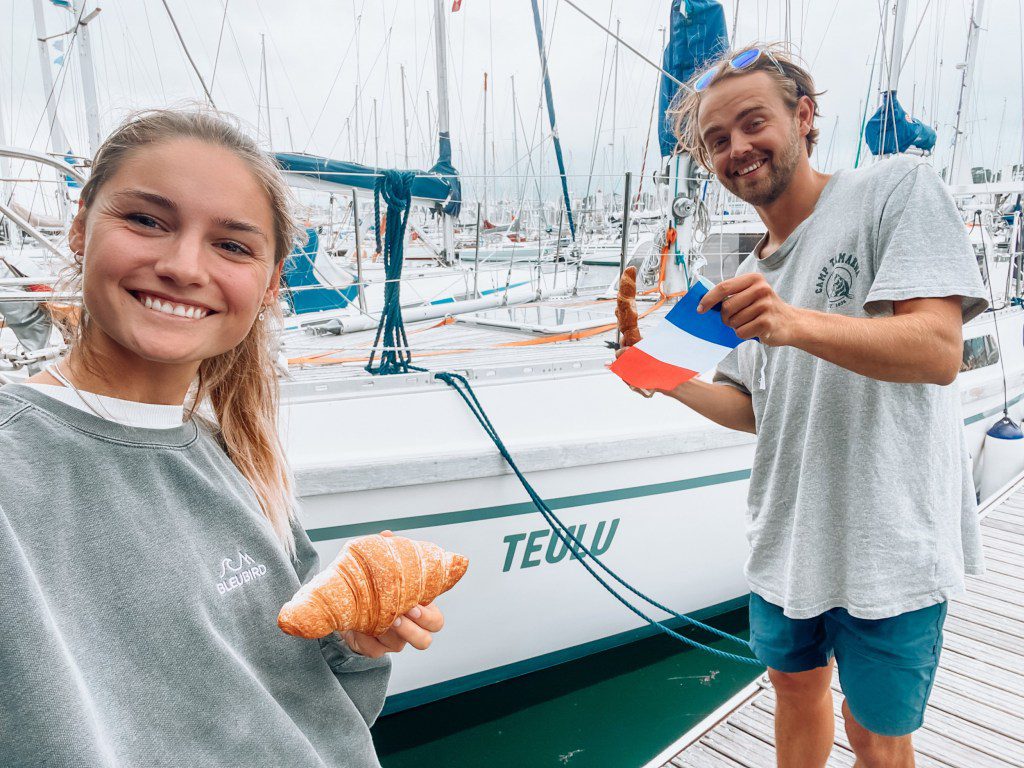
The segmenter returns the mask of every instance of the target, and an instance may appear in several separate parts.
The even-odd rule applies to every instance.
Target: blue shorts
[[[921,726],[938,665],[942,642],[942,626],[948,609],[945,602],[885,619],[868,620],[852,617],[845,608],[836,608],[810,619],[792,619],[785,616],[781,608],[752,593],[750,597],[750,643],[757,657],[768,667],[787,673],[801,672],[824,666],[835,656],[843,692],[856,721],[871,732],[887,736],[901,736],[911,733]]]

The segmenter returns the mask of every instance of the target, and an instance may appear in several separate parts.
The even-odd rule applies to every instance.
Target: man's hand
[[[626,385],[633,391],[649,399],[655,394],[655,390],[648,390],[632,386],[633,385]],[[629,347],[621,347],[615,351],[615,358],[618,359]],[[606,367],[610,365],[606,363]]]
[[[343,633],[343,638],[351,650],[358,654],[372,658],[379,658],[390,652],[401,652],[408,644],[419,650],[426,650],[432,642],[432,635],[443,628],[444,618],[439,608],[432,602],[425,605],[414,606],[409,612],[397,618],[392,626],[381,636],[377,637],[350,630]],[[381,535],[392,536],[392,532],[386,529]]]
[[[720,302],[723,322],[735,330],[738,336],[743,339],[757,338],[767,346],[782,346],[791,344],[800,310],[785,302],[775,293],[762,274],[756,272],[746,274],[721,282],[707,293],[698,306],[698,312],[706,312]]]

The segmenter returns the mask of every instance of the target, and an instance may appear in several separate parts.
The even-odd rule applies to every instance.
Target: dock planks
[[[944,632],[944,648],[923,727],[914,734],[917,768],[1011,768],[1024,765],[1024,630],[1024,480],[1022,476],[1005,496],[983,510],[982,527],[986,558],[986,575],[968,578],[967,592],[951,601]],[[645,768],[774,768],[775,762],[773,723],[775,695],[765,675],[737,697],[739,704],[730,711],[707,720],[649,763]],[[844,730],[841,712],[842,697],[837,673],[832,684],[837,737],[828,768],[852,768],[855,762]]]

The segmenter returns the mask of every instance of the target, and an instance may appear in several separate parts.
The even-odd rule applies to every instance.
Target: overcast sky
[[[222,34],[225,0],[167,0],[187,46],[219,106],[243,117],[268,145],[395,167],[405,166],[401,70],[404,66],[409,166],[423,168],[433,164],[437,90],[432,0],[229,0]],[[547,125],[538,108],[542,94],[539,62],[529,0],[463,0],[460,12],[448,14],[450,117],[456,167],[464,174],[467,198],[477,197],[485,161],[483,78],[489,72],[486,161],[490,198],[511,193],[515,144],[522,158],[531,147],[536,171],[556,173]],[[628,50],[620,48],[617,80],[610,77],[614,41],[564,2],[542,0],[559,132],[576,193],[584,190],[593,163],[592,189],[620,183],[625,169],[640,173],[649,136],[646,173],[657,163],[657,139],[651,120],[658,73]],[[787,4],[791,9],[791,39],[824,90],[817,164],[825,169],[853,166],[865,98],[873,109],[879,96],[869,85],[883,6],[872,0],[723,0],[729,28],[736,19],[735,44],[784,39]],[[204,98],[161,0],[103,0],[101,13],[90,26],[103,131],[109,131],[129,110]],[[937,166],[948,161],[968,28],[971,0],[909,0],[899,95],[906,108],[938,129]],[[966,118],[969,163],[997,168],[1022,157],[1022,29],[1020,0],[988,0],[977,63],[975,101]],[[43,92],[31,0],[0,0],[0,140],[47,150]],[[668,22],[670,0],[576,0],[593,15],[620,27],[620,36],[653,59],[660,59],[662,29]],[[76,55],[63,70],[54,65],[62,122],[76,152],[88,154]],[[48,35],[68,29],[73,16],[44,0]],[[260,98],[261,36],[265,36],[270,127],[264,98]],[[512,76],[521,118],[518,135],[513,135]],[[555,185],[548,180],[543,194],[554,195]]]

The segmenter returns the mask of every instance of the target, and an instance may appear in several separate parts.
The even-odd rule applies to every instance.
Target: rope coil
[[[411,194],[415,173],[409,171],[383,170],[375,182],[374,197],[375,217],[377,222],[382,222],[380,206],[382,196],[387,207],[386,218],[376,232],[376,251],[383,254],[385,276],[384,303],[372,351],[366,366],[367,371],[375,375],[388,375],[409,372],[412,358],[402,317],[400,299],[400,284],[404,255],[404,238],[411,206]],[[378,367],[374,367],[374,359],[382,338],[384,342]],[[384,231],[383,245],[380,237],[382,227]]]

